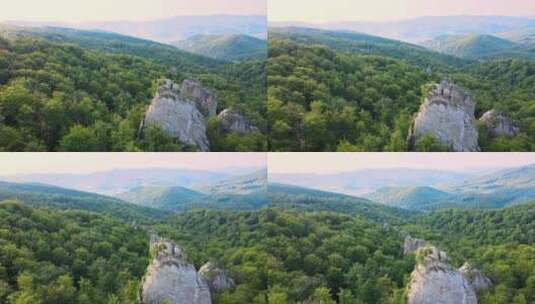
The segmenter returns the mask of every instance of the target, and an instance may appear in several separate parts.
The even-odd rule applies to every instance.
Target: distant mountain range
[[[249,209],[261,207],[268,204],[267,193],[267,172],[265,168],[254,172],[236,176],[232,176],[218,181],[208,181],[194,185],[189,188],[179,186],[157,187],[150,186],[138,187],[123,193],[116,195],[119,199],[139,205],[172,211],[177,211],[195,208],[226,208]]]
[[[334,192],[344,193],[350,195],[360,195],[372,192],[384,187],[412,187],[448,184],[473,177],[486,171],[463,172],[432,170],[402,168],[394,168],[390,169],[365,169],[348,172],[329,174],[269,174],[270,182],[282,183]]]
[[[196,35],[184,40],[173,43],[177,47],[186,51],[202,55],[216,59],[231,61],[239,61],[251,59],[267,59],[267,41],[256,37],[240,34],[231,34],[229,35]]]
[[[306,27],[312,27],[333,30],[343,30],[364,33],[414,43],[420,44],[446,34],[451,35],[485,34],[490,35],[496,35],[524,31],[528,28],[535,28],[535,18],[519,17],[489,16],[424,16],[416,18],[398,21],[386,22],[363,22],[353,21],[321,23],[283,22],[270,23],[270,26],[279,27],[295,26]]]
[[[508,169],[467,179],[467,180],[437,187],[397,187],[381,188],[376,191],[363,196],[370,200],[390,206],[420,211],[454,207],[459,208],[500,208],[512,205],[535,201],[535,165],[518,168]]]
[[[471,34],[467,35],[446,35],[440,36],[432,40],[425,42],[424,45],[430,49],[442,53],[468,59],[510,58],[535,58],[535,53],[530,47],[495,36],[489,35],[484,35]]]
[[[239,176],[255,170],[256,169],[230,169],[222,171],[208,171],[184,169],[171,169],[153,168],[151,169],[117,169],[108,171],[86,174],[32,174],[0,177],[1,180],[13,182],[35,182],[80,190],[85,191],[111,195],[118,194],[142,187],[173,187],[178,186],[190,188],[218,182],[233,176]]]
[[[20,183],[0,182],[0,201],[9,200],[17,200],[29,205],[37,207],[53,207],[63,209],[77,209],[100,213],[113,215],[126,220],[147,220],[164,217],[165,213],[156,209],[137,206],[118,199],[93,193],[80,191],[48,185],[36,183]]]
[[[10,180],[31,181],[26,183],[0,182],[0,200],[19,199],[31,204],[69,208],[74,208],[103,213],[125,212],[125,217],[146,216],[161,216],[155,210],[171,213],[195,209],[219,209],[254,210],[268,206],[315,211],[331,211],[362,215],[379,220],[391,220],[401,216],[410,216],[415,212],[430,211],[447,208],[479,209],[498,208],[535,201],[535,165],[495,171],[462,172],[410,169],[368,169],[336,174],[273,174],[268,177],[266,169],[225,173],[190,170],[141,169],[125,169],[85,175],[56,175],[52,174],[19,176]],[[72,188],[94,188],[109,190],[128,189],[120,193],[115,193],[114,197],[76,190]],[[35,182],[42,181],[64,185],[60,187]]]
[[[256,15],[214,15],[210,16],[179,16],[165,19],[161,19],[149,21],[120,21],[98,22],[74,23],[52,22],[35,22],[11,21],[7,24],[37,27],[46,26],[64,27],[88,30],[98,30],[123,34],[165,43],[170,43],[189,38],[196,35],[217,35],[242,34],[266,39],[267,35],[267,20],[266,16]]]

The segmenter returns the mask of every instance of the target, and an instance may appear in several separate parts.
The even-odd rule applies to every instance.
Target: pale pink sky
[[[481,169],[514,167],[535,164],[535,153],[268,153],[268,173],[334,173],[351,171],[370,168],[405,168],[446,170],[457,171],[465,169]]]
[[[0,21],[12,20],[25,21],[49,21],[72,22],[126,20],[146,20],[157,19],[181,15],[213,15],[217,14],[240,15],[265,15],[267,8],[266,0],[0,0]]]
[[[269,21],[296,21],[311,22],[344,21],[381,21],[405,19],[421,16],[472,15],[528,16],[535,16],[535,0],[268,0]]]
[[[229,168],[253,168],[266,166],[266,153],[0,153],[0,175],[6,176],[18,174],[41,173],[72,173],[76,174],[96,172],[122,168],[179,168],[203,170],[217,170]]]

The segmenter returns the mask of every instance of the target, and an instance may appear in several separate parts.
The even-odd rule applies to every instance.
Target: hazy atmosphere
[[[514,0],[510,1],[494,0],[452,0],[448,1],[430,0],[380,0],[376,1],[348,0],[325,1],[321,0],[294,0],[290,1],[280,0],[269,0],[269,21],[284,21],[321,22],[362,21],[390,21],[413,18],[420,16],[490,15],[509,16],[535,16],[535,2],[528,0]]]
[[[228,14],[235,15],[266,15],[266,2],[261,0],[139,0],[130,1],[126,0],[80,0],[76,1],[64,0],[51,0],[47,1],[29,0],[12,1],[0,11],[0,21],[16,20],[33,21],[51,21],[74,22],[97,21],[126,20],[138,21],[164,18],[176,16]]]
[[[308,153],[304,154],[284,153],[270,153],[268,157],[269,173],[316,173],[316,174],[345,172],[363,169],[384,168],[403,168],[436,170],[457,171],[481,169],[495,169],[528,165],[535,163],[535,153],[465,153],[452,155],[451,153]]]
[[[163,153],[55,153],[46,155],[38,153],[0,153],[0,166],[2,170],[0,174],[4,176],[18,174],[41,173],[67,173],[78,174],[91,173],[115,169],[128,168],[128,169],[161,168],[174,169],[178,168],[202,170],[220,170],[230,168],[255,168],[266,167],[266,154],[261,153]]]

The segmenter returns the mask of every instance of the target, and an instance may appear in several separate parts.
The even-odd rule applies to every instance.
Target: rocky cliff
[[[232,109],[226,109],[221,112],[218,116],[222,130],[225,133],[231,132],[244,135],[245,134],[253,133],[258,131],[258,128],[251,123],[247,118],[237,111]]]
[[[181,143],[197,147],[201,151],[209,151],[209,143],[206,134],[206,127],[205,118],[198,109],[196,103],[183,97],[180,90],[176,84],[170,80],[166,79],[161,82],[156,95],[153,99],[146,113],[142,125],[142,129],[152,125],[160,126],[169,135]]]
[[[418,140],[427,135],[430,135],[437,139],[440,143],[452,151],[459,152],[472,152],[479,151],[478,140],[478,133],[475,124],[475,119],[474,115],[475,107],[475,103],[470,95],[460,87],[447,80],[445,80],[437,84],[433,85],[429,91],[412,125],[409,137],[409,147],[414,150]]]
[[[426,241],[421,239],[413,238],[409,235],[407,235],[404,239],[404,255],[407,255],[417,251],[420,248],[427,246],[427,242]]]
[[[424,247],[417,250],[417,264],[415,269],[412,273],[407,296],[407,303],[410,304],[477,304],[477,298],[474,290],[467,279],[458,271],[449,265],[446,253],[443,252],[434,247]]]
[[[196,103],[198,109],[204,116],[209,117],[215,116],[216,114],[218,102],[214,94],[206,89],[202,87],[200,83],[193,80],[187,79],[182,82],[180,89],[180,95],[182,98],[190,100]]]
[[[514,124],[512,120],[504,114],[497,111],[493,109],[483,114],[483,116],[478,120],[485,125],[492,136],[501,136],[512,137],[516,135],[520,132],[520,128]]]
[[[467,262],[461,267],[457,270],[466,278],[476,293],[480,291],[488,289],[488,288],[492,287],[492,283],[490,279],[486,276],[479,270],[473,267]]]
[[[187,260],[186,256],[182,248],[173,242],[159,238],[153,235],[150,246],[153,259],[143,280],[140,292],[140,304],[159,304],[163,303],[176,304],[211,304],[211,296],[208,284],[205,280]]]
[[[209,286],[212,293],[216,293],[231,289],[235,287],[234,281],[230,278],[225,270],[218,267],[213,262],[208,262],[202,266],[199,270],[199,274],[206,280]]]

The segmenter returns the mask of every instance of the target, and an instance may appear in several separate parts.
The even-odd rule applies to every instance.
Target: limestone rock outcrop
[[[407,296],[407,304],[434,304],[438,303],[445,304],[477,304],[477,298],[474,290],[467,279],[458,271],[449,265],[447,255],[443,252],[434,247],[424,247],[417,250],[417,264],[415,269],[412,273]]]
[[[520,128],[514,124],[514,123],[510,118],[503,114],[493,109],[483,114],[483,116],[478,120],[486,126],[492,136],[501,136],[512,137],[516,135],[520,132]]]
[[[152,125],[160,126],[169,135],[181,143],[197,147],[201,151],[209,151],[209,142],[206,135],[206,127],[205,118],[197,108],[196,103],[183,97],[177,85],[167,78],[161,82],[156,95],[153,99],[145,115],[144,121],[142,123],[142,129]]]
[[[180,89],[180,96],[186,99],[191,100],[196,103],[198,110],[206,117],[211,117],[216,115],[217,108],[218,102],[214,94],[202,87],[200,83],[193,80],[187,79],[182,82]]]
[[[221,112],[218,116],[222,130],[222,131],[227,133],[230,132],[239,134],[243,135],[259,131],[258,128],[251,123],[247,118],[237,111],[233,109],[226,109]]]
[[[218,267],[213,262],[208,262],[202,266],[199,270],[199,274],[205,279],[209,286],[211,291],[215,293],[221,292],[230,289],[234,289],[235,285],[234,281],[230,278],[225,270]]]
[[[457,270],[466,278],[475,292],[479,292],[479,291],[488,289],[492,287],[492,283],[490,279],[486,276],[479,270],[473,267],[467,262],[461,267]]]
[[[407,255],[417,251],[420,248],[427,246],[427,242],[426,241],[421,239],[413,238],[409,235],[407,235],[404,239],[404,255]]]
[[[142,283],[140,293],[140,304],[159,304],[163,303],[178,304],[211,304],[211,296],[208,284],[204,279],[196,270],[193,265],[188,262],[185,254],[182,248],[176,244],[168,240],[161,239],[153,235],[150,243],[151,252],[154,257],[148,268]]]
[[[475,124],[476,121],[474,116],[475,104],[471,96],[460,87],[447,80],[443,80],[439,84],[435,84],[429,91],[412,125],[409,137],[409,146],[413,151],[418,140],[427,135],[431,135],[450,150],[456,152],[475,152],[480,150],[478,143],[478,133]]]

